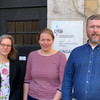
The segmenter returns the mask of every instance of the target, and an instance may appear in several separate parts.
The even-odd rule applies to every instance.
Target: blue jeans
[[[39,100],[37,99],[32,97],[28,95],[28,100]]]

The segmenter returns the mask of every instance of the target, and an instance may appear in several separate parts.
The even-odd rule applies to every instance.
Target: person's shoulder
[[[10,66],[14,66],[19,67],[21,66],[19,62],[20,61],[14,60],[10,60]]]
[[[29,53],[28,58],[29,59],[31,60],[38,56],[38,50],[34,51],[33,51]]]
[[[34,51],[33,51],[28,54],[30,55],[34,55],[38,53],[38,50]]]
[[[68,58],[69,59],[70,59],[73,60],[71,59],[75,60],[77,56],[78,57],[82,54],[83,54],[84,49],[86,45],[86,44],[79,46],[73,49],[70,54]]]
[[[17,60],[11,60],[10,58],[10,63],[19,64]]]
[[[87,44],[83,44],[83,45],[77,47],[72,50],[72,52],[79,51],[80,51],[84,50]]]
[[[58,55],[65,55],[65,54],[59,51],[57,51]]]
[[[59,51],[58,50],[57,54],[59,57],[63,57],[66,58],[66,55],[63,53]]]

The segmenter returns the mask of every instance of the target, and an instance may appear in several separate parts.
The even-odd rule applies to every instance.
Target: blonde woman
[[[36,51],[34,51],[30,53],[28,58],[26,72],[24,84],[24,100],[60,100],[61,98],[61,88],[63,76],[65,64],[67,60],[66,61],[66,56],[62,53],[53,49],[52,47],[54,40],[54,36],[52,30],[45,28],[39,33],[38,37],[38,41],[41,47],[41,49]]]

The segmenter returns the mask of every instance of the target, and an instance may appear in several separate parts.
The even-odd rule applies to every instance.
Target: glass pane
[[[28,32],[28,34],[24,34],[24,44],[26,45],[30,45],[31,43],[31,36]]]
[[[24,21],[24,32],[31,32],[31,28],[30,21],[26,21],[25,23]]]
[[[32,34],[32,41],[33,43],[31,44],[38,44],[37,35],[39,34]]]
[[[23,43],[23,34],[16,34],[16,44],[18,44],[22,45]]]
[[[9,35],[11,35],[15,40],[15,34],[9,33]]]
[[[32,32],[39,32],[39,21],[33,21],[32,24]]]
[[[14,32],[15,30],[15,26],[14,22],[8,22],[8,32]]]
[[[11,33],[8,34],[11,35],[14,39],[14,43],[16,44],[15,38],[15,34]]]
[[[16,32],[22,32],[23,30],[23,23],[21,22],[16,22]]]

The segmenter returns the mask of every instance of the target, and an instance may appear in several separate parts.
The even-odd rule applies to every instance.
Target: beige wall
[[[77,21],[82,20],[84,22],[83,29],[84,29],[83,32],[84,32],[83,35],[83,42],[86,43],[87,39],[86,31],[85,26],[86,22],[86,18],[92,14],[96,13],[100,13],[100,0],[48,0],[47,3],[48,3],[47,8],[47,27],[50,28],[51,28],[51,22],[54,21],[62,21],[60,20],[67,21],[71,21],[69,20]]]

